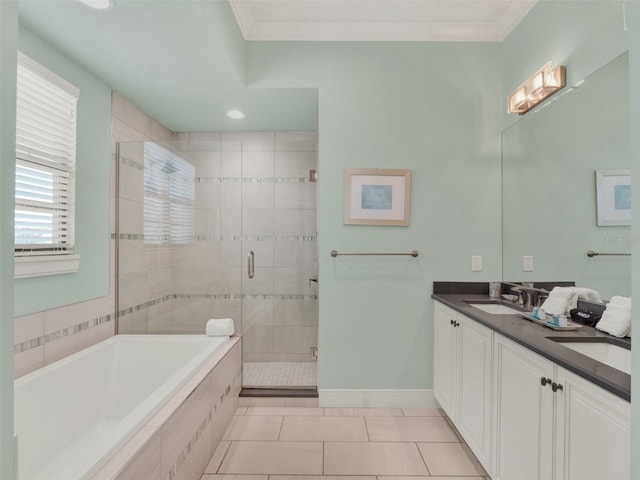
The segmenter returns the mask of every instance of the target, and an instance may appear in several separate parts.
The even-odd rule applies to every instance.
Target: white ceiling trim
[[[504,40],[515,28],[520,22],[529,12],[537,2],[537,0],[522,0],[518,1],[512,1],[509,6],[496,25],[497,30],[499,31],[501,36],[500,41]]]
[[[431,21],[418,19],[385,21],[358,20],[351,17],[342,21],[333,19],[329,21],[302,21],[289,19],[256,21],[250,0],[229,0],[231,6],[245,40],[254,41],[447,41],[492,42],[502,41],[525,16],[535,4],[537,0],[511,0],[500,17],[493,21],[457,21],[454,17],[447,21]],[[270,3],[266,0],[260,3],[263,9]]]

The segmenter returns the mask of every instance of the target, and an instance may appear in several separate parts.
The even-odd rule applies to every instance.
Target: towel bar
[[[332,250],[330,253],[332,257],[343,256],[408,256],[416,257],[420,254],[416,249],[408,253],[340,253],[336,250]]]
[[[590,251],[587,251],[587,256],[591,257],[598,256],[631,256],[631,253],[602,253],[596,252],[592,250],[588,250]]]

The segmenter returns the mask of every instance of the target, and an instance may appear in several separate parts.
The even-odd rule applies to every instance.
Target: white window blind
[[[79,90],[70,83],[23,55],[19,53],[17,83],[15,212],[15,250],[17,255],[56,254],[71,254],[74,243],[74,204],[76,145],[76,121]]]
[[[158,144],[146,142],[144,152],[144,242],[150,244],[186,244],[193,242],[194,220],[195,186],[195,169],[193,165]]]

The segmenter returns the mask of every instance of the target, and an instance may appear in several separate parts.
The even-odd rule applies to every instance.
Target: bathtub
[[[105,341],[15,380],[15,432],[17,436],[17,467],[19,480],[66,480],[100,478],[142,478],[146,479],[189,478],[203,471],[237,405],[237,396],[241,382],[241,360],[239,339],[188,335],[117,335]]]

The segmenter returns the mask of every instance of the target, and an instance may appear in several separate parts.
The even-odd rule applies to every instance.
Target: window
[[[74,202],[76,147],[76,121],[79,90],[68,82],[24,55],[19,53],[17,83],[15,215],[15,235],[16,277],[77,271],[77,257],[73,255],[74,267],[51,267],[51,259],[45,260],[49,267],[42,271],[33,265],[38,256],[44,262],[43,256],[72,255],[74,244]],[[26,274],[18,274],[19,265],[23,259],[31,266]]]
[[[195,194],[195,169],[193,165],[158,144],[146,142],[144,150],[144,243],[149,244],[187,244],[193,241],[194,210]]]

